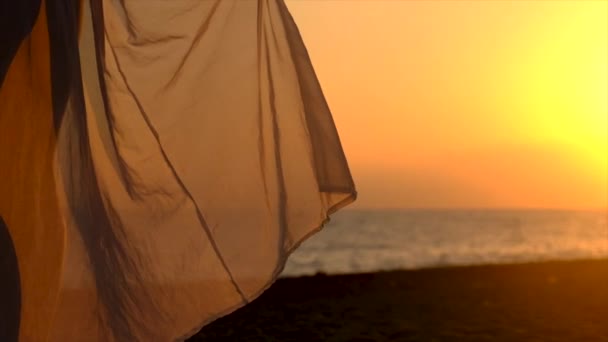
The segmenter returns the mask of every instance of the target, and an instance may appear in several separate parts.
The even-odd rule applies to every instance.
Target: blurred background
[[[328,228],[307,242],[291,259],[285,275],[307,274],[313,272],[352,272],[448,264],[463,264],[608,257],[608,1],[496,1],[290,0],[288,4],[304,38],[332,111],[360,194],[356,204],[337,214]]]

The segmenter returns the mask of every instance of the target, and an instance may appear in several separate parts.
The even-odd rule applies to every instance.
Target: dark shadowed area
[[[555,262],[507,265],[444,268],[333,276],[318,276],[280,279],[273,287],[253,303],[206,327],[189,341],[599,341],[608,341],[608,267],[608,260]]]
[[[18,341],[20,317],[21,301],[20,284],[17,258],[12,240],[4,221],[0,215],[0,273],[2,276],[2,281],[0,281],[0,302],[4,309],[0,311],[0,336],[3,337],[3,341],[9,342]]]

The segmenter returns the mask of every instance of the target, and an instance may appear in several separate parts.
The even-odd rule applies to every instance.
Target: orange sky
[[[359,191],[358,207],[507,207],[580,208],[608,206],[608,0],[545,1],[490,1],[328,0],[287,0],[307,45],[336,121]]]

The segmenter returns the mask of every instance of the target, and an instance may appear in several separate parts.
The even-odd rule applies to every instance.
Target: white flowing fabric
[[[356,193],[339,137],[301,38],[283,0],[186,0],[164,1],[122,0],[87,0],[81,17],[79,56],[82,86],[71,89],[56,131],[53,166],[55,190],[34,189],[39,193],[55,193],[58,216],[53,222],[63,227],[63,242],[57,243],[61,262],[23,261],[19,239],[14,238],[21,274],[36,273],[42,266],[58,273],[46,317],[48,324],[35,323],[29,298],[32,278],[22,277],[23,304],[20,341],[169,341],[186,339],[214,319],[231,312],[259,296],[279,275],[290,252],[328,220],[328,215],[354,200]],[[21,234],[19,217],[8,206],[0,207],[11,235]],[[1,125],[17,125],[4,113]],[[9,187],[29,180],[24,178],[3,183]],[[15,79],[9,71],[5,89]],[[0,108],[11,107],[3,103],[0,91]],[[79,95],[84,105],[78,107]]]

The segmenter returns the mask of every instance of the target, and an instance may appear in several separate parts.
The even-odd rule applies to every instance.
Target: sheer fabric
[[[17,264],[9,274],[18,288],[18,318],[2,306],[6,317],[13,315],[14,322],[5,330],[6,340],[31,341],[168,341],[186,339],[207,323],[255,299],[278,277],[290,252],[328,220],[328,215],[356,199],[355,189],[333,120],[297,29],[282,0],[191,0],[169,1],[45,0],[3,3],[3,54],[0,59],[0,213],[9,234],[7,239]]]

